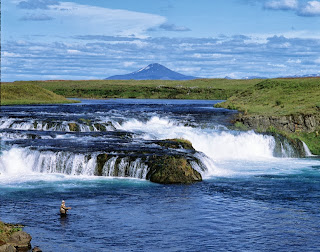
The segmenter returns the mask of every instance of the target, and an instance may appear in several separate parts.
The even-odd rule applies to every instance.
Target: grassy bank
[[[270,79],[262,81],[245,90],[234,95],[225,102],[219,105],[219,106],[227,108],[239,110],[249,114],[262,115],[274,115],[278,116],[282,115],[301,114],[315,114],[320,113],[320,78],[298,78],[296,79]]]
[[[36,85],[28,83],[1,83],[1,105],[9,105],[38,104],[42,104],[65,103],[70,103],[71,101],[60,95],[58,95],[48,90]]]
[[[261,116],[260,118],[276,117],[281,118],[300,115],[311,115],[315,118],[320,118],[320,78],[298,78],[296,79],[271,79],[262,81],[249,88],[230,97],[226,102],[218,104],[217,106],[231,109],[235,109],[244,112],[245,117]],[[320,127],[319,125],[314,128],[312,132],[298,128],[293,132],[285,131],[284,128],[271,126],[265,131],[268,131],[282,134],[291,139],[299,139],[305,142],[313,154],[320,155]],[[246,129],[248,128],[237,121],[236,126],[240,129]],[[259,126],[255,129],[259,131]]]
[[[152,80],[139,81],[129,80],[100,80],[78,81],[50,81],[14,82],[17,84],[33,84],[51,91],[57,94],[67,97],[92,98],[139,98],[162,99],[225,99],[254,85],[262,80],[238,80],[216,79],[197,79],[199,80],[183,81],[174,81]]]

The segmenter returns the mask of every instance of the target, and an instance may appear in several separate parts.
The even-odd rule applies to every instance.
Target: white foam
[[[164,118],[154,117],[146,122],[142,122],[135,119],[129,121],[122,124],[120,128],[128,131],[144,133],[143,137],[146,139],[165,139],[182,138],[191,141],[193,146],[197,151],[201,151],[214,160],[245,159],[251,160],[254,159],[258,159],[273,158],[273,151],[275,144],[274,138],[271,136],[266,136],[254,133],[253,131],[245,132],[221,131],[221,129],[207,129],[195,128],[181,125],[180,123]]]
[[[243,132],[224,130],[218,127],[215,129],[207,129],[195,128],[182,125],[175,121],[164,118],[154,117],[146,122],[139,121],[135,119],[130,120],[122,124],[120,129],[135,132],[141,132],[144,139],[165,139],[182,138],[190,141],[195,149],[205,154],[197,157],[205,164],[208,170],[204,177],[219,176],[228,176],[251,175],[268,174],[293,173],[305,167],[316,165],[320,165],[320,161],[314,160],[310,161],[302,159],[274,158],[273,153],[275,146],[275,140],[272,136],[257,134],[253,131]],[[284,157],[289,157],[291,153],[284,153]]]
[[[313,155],[307,145],[302,141],[306,156],[309,157],[314,156],[316,155]]]

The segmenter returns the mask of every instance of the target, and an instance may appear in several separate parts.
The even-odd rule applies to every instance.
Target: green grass
[[[320,78],[298,78],[296,79],[270,79],[262,81],[247,89],[232,96],[225,102],[218,106],[222,107],[239,110],[249,114],[264,115],[273,115],[278,116],[282,115],[303,114],[320,114]]]
[[[238,80],[216,79],[197,79],[199,80],[181,81],[147,80],[143,81],[127,80],[99,80],[77,81],[31,81],[15,82],[15,84],[33,84],[51,91],[57,94],[67,97],[90,98],[137,98],[160,99],[225,99],[254,85],[260,82],[262,80]]]
[[[39,104],[43,104],[64,103],[68,103],[73,102],[60,95],[58,95],[50,91],[33,84],[27,83],[1,83],[1,105],[10,105]]]

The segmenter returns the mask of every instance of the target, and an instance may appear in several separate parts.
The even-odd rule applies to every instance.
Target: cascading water
[[[17,148],[15,147],[3,152],[0,161],[0,173],[7,175],[13,175],[26,174],[30,175],[36,173],[59,173],[69,175],[73,175],[92,176],[96,175],[98,166],[97,157],[100,153],[85,154],[66,152],[57,152],[32,150],[28,148]],[[134,178],[145,179],[148,171],[148,166],[139,158],[131,160],[126,157],[122,157],[115,155],[106,162],[103,167],[102,174],[104,176],[117,177],[130,177]]]
[[[95,108],[93,103],[91,112],[81,113],[82,107],[60,106],[62,119],[57,118],[59,111],[55,113],[50,111],[46,114],[48,118],[43,118],[43,113],[34,111],[31,117],[5,115],[0,120],[0,136],[9,149],[2,152],[0,159],[0,170],[1,174],[57,173],[71,175],[92,176],[96,175],[103,176],[131,177],[145,179],[149,169],[146,159],[141,153],[145,153],[144,149],[152,150],[155,145],[151,142],[155,140],[177,139],[181,138],[190,141],[197,152],[194,157],[201,162],[190,161],[191,165],[206,178],[214,176],[234,176],[241,174],[256,174],[290,172],[301,167],[301,160],[289,161],[283,158],[295,157],[294,149],[288,141],[269,135],[258,134],[252,131],[242,132],[229,130],[226,126],[220,123],[222,119],[219,110],[215,111],[211,107],[192,105],[186,109],[173,106],[157,105],[141,104],[146,112],[140,113],[141,107],[119,107],[115,110],[115,105]],[[108,153],[108,157],[104,164],[99,164],[98,155],[102,153]],[[77,108],[75,113],[63,111],[71,108]],[[311,154],[306,145],[304,145],[306,156]],[[281,165],[282,162],[291,163],[290,167]],[[133,111],[132,117],[127,117],[131,114],[127,111]],[[74,142],[67,142],[70,138]],[[268,169],[264,166],[268,162]],[[158,151],[159,146],[153,151]]]
[[[159,251],[177,250],[182,251],[197,251],[200,247],[205,251],[316,251],[319,247],[320,158],[315,156],[310,157],[309,149],[301,143],[303,151],[298,156],[296,149],[300,145],[279,136],[258,134],[252,131],[242,132],[227,129],[234,111],[213,108],[214,101],[140,100],[83,100],[79,104],[44,106],[2,106],[0,113],[0,220],[9,223],[23,223],[26,231],[32,235],[32,246],[38,245],[44,251],[106,251],[110,250]],[[199,172],[206,181],[186,186],[159,185],[147,182],[155,167],[167,165],[175,168],[178,162],[183,163]],[[60,218],[59,207],[63,198],[71,208],[66,218]],[[191,142],[194,150],[186,140]],[[300,158],[304,152],[306,157]]]
[[[103,122],[99,121],[92,122],[88,119],[89,120],[69,121],[68,119],[64,121],[57,120],[53,119],[51,120],[31,119],[9,118],[5,117],[0,119],[0,130],[3,129],[29,130],[46,131],[60,131],[67,132],[74,131],[81,132],[104,131],[111,131],[115,129],[113,122],[107,121]]]

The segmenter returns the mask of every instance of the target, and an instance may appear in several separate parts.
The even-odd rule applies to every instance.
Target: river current
[[[0,219],[6,222],[21,223],[32,236],[32,245],[41,247],[43,251],[320,251],[320,158],[312,155],[306,146],[302,156],[297,157],[296,152],[290,144],[273,136],[260,134],[250,131],[236,131],[229,129],[231,118],[235,111],[212,107],[217,101],[115,99],[111,100],[83,100],[77,104],[30,106],[2,106],[0,114],[0,133],[1,141],[0,164]],[[175,138],[189,139],[196,151],[195,157],[200,160],[204,168],[194,167],[202,173],[203,182],[187,185],[159,185],[146,180],[148,168],[141,154],[169,152],[156,145],[156,141]],[[102,152],[113,156],[103,166],[101,176],[96,176],[97,158]],[[62,199],[72,208],[66,218],[60,218],[59,207]]]

